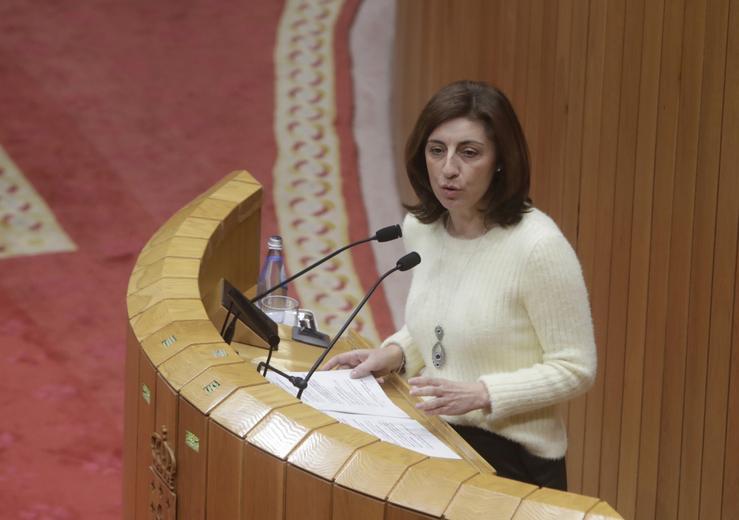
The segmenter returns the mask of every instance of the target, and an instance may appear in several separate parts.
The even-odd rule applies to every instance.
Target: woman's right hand
[[[375,349],[362,349],[354,350],[340,354],[331,358],[322,368],[322,370],[329,370],[335,368],[349,368],[353,369],[350,374],[350,378],[360,378],[372,374],[376,376],[381,376],[398,369],[402,366],[403,358],[403,353],[401,348],[395,344],[391,344],[383,348]]]

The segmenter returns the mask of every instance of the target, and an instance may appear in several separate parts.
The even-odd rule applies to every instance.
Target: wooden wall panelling
[[[739,2],[732,0],[729,11],[729,28],[727,44],[727,63],[721,139],[721,152],[717,216],[716,241],[714,253],[714,273],[712,297],[705,422],[700,508],[701,518],[730,518],[737,515],[737,511],[722,511],[724,486],[722,480],[727,467],[736,472],[736,452],[732,453],[726,449],[728,445],[736,445],[736,439],[728,441],[726,436],[729,412],[728,390],[731,383],[729,378],[732,359],[739,355],[736,344],[732,356],[732,321],[737,321],[735,290],[737,271],[737,228],[739,224],[739,203],[736,195],[739,191],[739,177],[736,166],[739,162],[739,97],[736,86],[739,82]],[[728,493],[736,495],[736,489],[728,489]],[[725,468],[723,473],[715,468]]]
[[[733,315],[728,321],[733,323],[733,336],[731,340],[731,374],[730,372],[727,418],[722,511],[723,520],[739,517],[739,495],[736,491],[739,487],[739,472],[735,456],[739,451],[739,244],[735,244],[736,249],[732,255],[735,263],[734,278],[734,296],[732,304]],[[739,94],[735,86],[739,83],[739,1],[732,0],[730,8],[728,46],[727,44],[726,97],[724,104],[724,113],[722,137],[721,170],[722,174],[728,176],[727,180],[720,182],[720,189],[736,194],[739,190],[736,168],[731,176],[731,164],[736,165],[739,158],[736,144],[739,140]],[[739,218],[735,206],[734,211],[727,214],[719,213],[720,218],[734,219],[735,227]],[[731,254],[726,248],[722,253]],[[711,412],[718,413],[712,408]]]
[[[731,362],[729,388],[726,439],[726,453],[730,455],[725,458],[722,506],[722,520],[728,520],[739,517],[739,495],[736,491],[739,487],[739,469],[732,459],[732,454],[739,453],[739,354],[739,318],[736,307],[739,303],[739,261],[738,259],[738,269],[735,275],[734,306],[733,329]],[[739,259],[739,243],[736,256]]]
[[[611,255],[611,280],[608,307],[608,327],[606,345],[605,401],[601,453],[599,496],[615,505],[618,494],[618,471],[620,447],[623,441],[621,428],[626,347],[627,318],[632,219],[635,179],[640,70],[644,6],[642,0],[626,0],[623,33],[623,55],[620,79],[613,80],[619,84],[620,95],[617,136],[616,155],[612,158],[615,169],[615,187]]]
[[[706,23],[699,129],[692,250],[685,373],[685,387],[679,477],[679,519],[686,520],[699,518],[700,488],[705,400],[706,392],[706,377],[711,307],[711,284],[713,273],[712,256],[706,253],[714,251],[716,222],[716,212],[724,89],[729,0],[708,1]]]
[[[687,2],[685,10],[680,71],[678,121],[674,168],[673,214],[671,222],[667,309],[668,320],[665,335],[665,355],[662,393],[664,397],[661,416],[658,470],[656,515],[660,518],[677,518],[678,502],[675,498],[679,490],[679,473],[681,448],[683,403],[685,392],[685,367],[690,283],[691,273],[691,245],[693,231],[697,152],[701,97],[705,22],[705,2]]]
[[[613,257],[615,251],[623,250],[623,244],[613,241],[615,211],[616,165],[619,137],[619,123],[623,61],[625,17],[625,0],[607,2],[604,50],[603,78],[600,109],[601,115],[600,129],[592,129],[600,132],[599,149],[597,159],[597,174],[595,227],[591,295],[596,343],[599,347],[599,380],[587,396],[587,412],[583,480],[583,492],[593,496],[600,496],[599,484],[604,471],[611,471],[601,465],[601,456],[605,437],[613,441],[608,450],[618,450],[618,429],[607,432],[604,427],[604,416],[611,410],[620,410],[622,396],[619,388],[614,386],[614,375],[618,383],[619,357],[622,351],[610,343],[609,332],[614,325],[610,323],[610,297],[613,286],[622,281],[612,281]],[[615,499],[615,493],[606,499]]]
[[[604,346],[601,340],[603,322],[600,317],[594,290],[595,274],[602,272],[595,267],[595,240],[597,217],[597,198],[598,176],[591,174],[599,168],[598,155],[600,151],[602,116],[603,77],[605,62],[605,46],[607,15],[607,3],[603,0],[593,0],[591,4],[587,42],[588,52],[586,68],[584,127],[582,147],[582,169],[579,205],[580,209],[576,250],[581,262],[586,284],[590,291],[596,342],[598,353],[599,368],[595,383],[586,396],[585,431],[582,447],[582,467],[575,466],[573,491],[595,494],[597,483],[596,474],[599,462],[588,458],[600,445],[600,420],[594,412],[602,407]]]
[[[579,221],[579,207],[582,166],[582,150],[585,127],[585,109],[586,65],[588,57],[588,41],[590,6],[589,2],[584,5],[578,3],[572,10],[572,35],[570,47],[570,63],[569,88],[567,101],[568,113],[562,198],[563,204],[562,220],[559,222],[565,235],[573,246],[577,247]],[[569,489],[578,490],[582,488],[582,470],[584,450],[585,430],[586,397],[582,396],[569,403],[567,421],[569,442],[567,459]]]
[[[497,4],[498,17],[491,21],[500,37],[497,41],[496,50],[496,66],[491,70],[485,70],[483,78],[491,78],[499,88],[508,94],[512,92],[514,87],[516,58],[516,48],[515,44],[517,36],[517,13],[520,6],[520,2],[511,2],[499,0]]]
[[[631,237],[627,321],[627,349],[625,362],[624,391],[622,410],[622,440],[619,459],[617,510],[627,518],[635,518],[638,483],[639,462],[642,433],[642,405],[645,394],[644,381],[646,369],[648,299],[652,233],[652,211],[654,192],[654,159],[657,135],[659,87],[663,19],[665,6],[663,1],[645,2],[642,53],[640,64],[640,77],[637,140],[635,163],[635,181]]]
[[[571,28],[568,85],[566,96],[566,111],[567,121],[564,153],[563,182],[561,197],[563,206],[560,220],[557,221],[563,232],[573,246],[577,246],[578,215],[580,192],[580,184],[582,155],[581,150],[583,138],[585,88],[586,79],[587,45],[589,12],[589,3],[584,3],[576,0],[571,10]]]
[[[573,26],[572,14],[573,4],[572,0],[565,0],[551,4],[557,7],[556,13],[557,27],[553,53],[548,59],[553,69],[553,77],[551,84],[552,95],[550,100],[552,107],[550,125],[544,133],[543,138],[550,146],[550,158],[547,162],[548,173],[546,187],[542,181],[542,191],[548,192],[549,196],[547,205],[550,216],[561,225],[563,214],[563,191],[565,184],[565,152],[569,119],[568,94],[570,86],[571,62],[570,64]],[[539,176],[538,172],[534,170],[532,182],[536,183]]]
[[[542,84],[544,80],[544,71],[542,66],[545,56],[542,48],[544,41],[544,24],[543,19],[544,13],[543,2],[527,1],[528,15],[524,22],[528,29],[526,54],[520,65],[525,74],[522,85],[521,97],[518,106],[526,108],[520,116],[530,150],[532,171],[538,172],[549,166],[542,162],[542,149],[545,144],[540,133],[545,114],[538,115],[542,109],[541,96]],[[542,194],[536,193],[540,181],[547,176],[543,173],[532,185],[534,199],[542,203],[542,197],[547,196],[543,189]],[[547,82],[546,89],[551,89],[551,83]],[[547,28],[556,24],[546,23]],[[542,207],[546,206],[545,202]]]
[[[135,513],[137,482],[137,470],[138,450],[137,441],[138,435],[136,426],[138,410],[141,400],[139,388],[139,377],[140,349],[139,344],[129,324],[126,328],[126,348],[124,394],[124,433],[123,480],[123,518],[128,519],[135,518]]]
[[[517,5],[515,25],[516,24],[515,37],[510,43],[514,44],[511,53],[514,58],[513,73],[513,84],[512,89],[507,94],[522,124],[526,119],[527,109],[526,102],[529,44],[529,26],[528,21],[530,16],[532,0],[523,0]]]
[[[678,129],[681,62],[681,53],[683,33],[684,17],[684,1],[678,1],[666,5],[662,43],[662,57],[660,70],[659,108],[655,157],[655,179],[652,218],[652,235],[649,271],[649,285],[645,366],[644,375],[644,399],[642,403],[642,424],[639,460],[639,481],[637,497],[637,518],[654,518],[656,513],[657,483],[660,440],[659,436],[663,404],[662,386],[665,361],[665,334],[668,317],[667,313],[669,286],[670,245],[673,213],[674,175],[676,160],[676,144]]]

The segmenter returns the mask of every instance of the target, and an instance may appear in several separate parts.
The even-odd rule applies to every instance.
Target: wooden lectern
[[[127,298],[129,320],[126,359],[124,467],[124,519],[236,520],[311,519],[549,519],[621,519],[609,505],[599,499],[540,488],[494,476],[494,471],[445,422],[418,414],[402,380],[395,375],[385,383],[386,392],[402,408],[425,425],[463,458],[459,460],[433,458],[380,441],[371,435],[339,423],[268,382],[256,371],[256,363],[267,355],[251,332],[241,325],[231,346],[223,341],[219,332],[225,313],[220,303],[221,279],[227,279],[243,292],[253,287],[259,268],[261,187],[246,170],[233,173],[176,213],[145,245],[130,276]],[[288,370],[305,370],[322,351],[316,347],[291,342],[288,329],[279,331],[283,339],[274,358]],[[367,344],[362,338],[351,333],[337,344],[337,352]]]

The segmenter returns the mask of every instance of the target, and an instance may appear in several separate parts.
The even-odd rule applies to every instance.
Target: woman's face
[[[427,140],[425,150],[425,158],[431,186],[436,197],[445,209],[453,216],[478,218],[479,214],[478,207],[492,180],[495,162],[495,151],[493,142],[489,139],[481,122],[461,117],[446,121],[434,129]]]

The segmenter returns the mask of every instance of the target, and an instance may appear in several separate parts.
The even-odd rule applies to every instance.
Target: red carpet
[[[0,260],[0,470],[0,519],[100,519],[121,517],[121,455],[126,286],[132,265],[142,245],[169,216],[230,171],[246,167],[268,190],[275,151],[272,122],[274,100],[272,50],[282,2],[193,1],[119,2],[111,0],[76,2],[5,0],[0,4],[0,143],[45,200],[79,251]],[[346,4],[337,31],[337,89],[345,197],[359,201],[354,150],[350,137],[351,91],[346,40],[357,0]],[[350,213],[352,238],[366,236],[366,222],[359,203]],[[368,249],[355,257],[365,286],[375,275]],[[392,327],[380,293],[373,298],[381,335]],[[265,197],[263,234],[276,232],[271,197]]]

